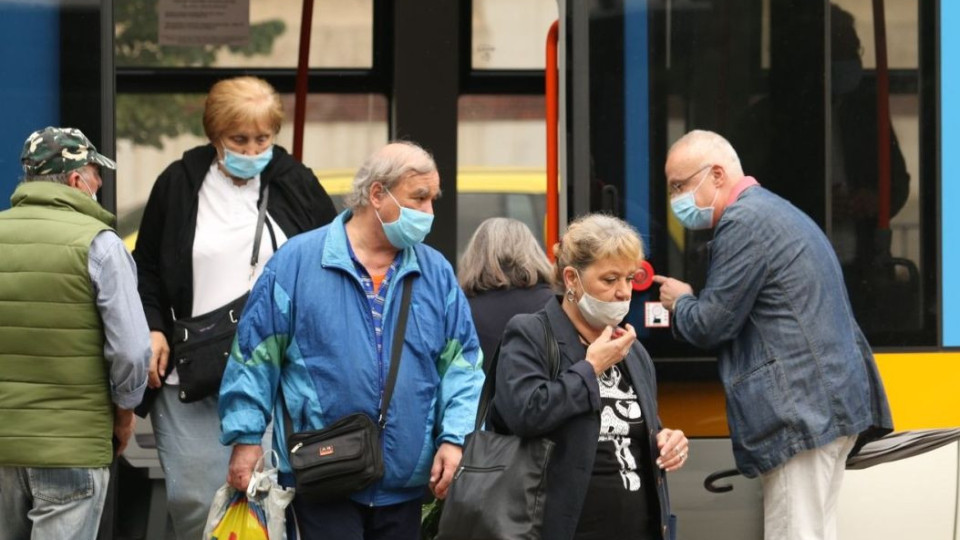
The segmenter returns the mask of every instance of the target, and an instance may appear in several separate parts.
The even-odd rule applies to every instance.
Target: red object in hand
[[[633,284],[632,286],[634,291],[642,292],[650,288],[653,283],[653,278],[655,274],[653,267],[647,260],[641,262],[640,267],[634,277]]]

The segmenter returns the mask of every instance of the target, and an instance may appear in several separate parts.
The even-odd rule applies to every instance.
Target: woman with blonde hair
[[[468,300],[485,359],[489,360],[495,351],[507,322],[515,315],[521,313],[532,313],[543,308],[547,301],[553,298],[551,265],[539,244],[527,226],[522,222],[512,218],[496,217],[483,221],[471,238],[460,260],[458,267],[458,280]]]
[[[679,469],[685,463],[690,446],[682,431],[663,428],[658,417],[654,365],[630,324],[619,326],[629,311],[633,279],[644,256],[642,243],[635,230],[618,218],[594,213],[572,222],[555,250],[555,278],[565,293],[536,314],[515,316],[506,326],[497,363],[495,391],[488,423],[495,431],[525,437],[547,437],[556,443],[548,466],[541,538],[553,540],[627,538],[634,540],[669,540],[676,535],[669,505],[665,473]],[[559,368],[555,377],[547,365],[548,351],[555,346],[559,354]]]
[[[254,77],[238,77],[220,81],[211,88],[205,103],[203,126],[210,143],[187,151],[163,171],[154,185],[145,208],[134,253],[138,271],[140,294],[151,332],[152,350],[148,379],[149,393],[137,413],[150,413],[166,483],[167,505],[176,538],[193,540],[201,537],[212,496],[225,481],[231,449],[219,443],[218,396],[214,393],[196,401],[182,402],[186,395],[170,348],[175,320],[203,315],[234,302],[246,293],[274,251],[290,237],[329,223],[336,215],[333,203],[311,171],[274,143],[284,117],[278,94],[268,82]],[[250,268],[260,205],[269,187],[256,267]]]

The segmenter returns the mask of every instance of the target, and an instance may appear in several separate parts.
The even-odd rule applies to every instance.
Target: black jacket
[[[538,284],[529,288],[514,288],[485,291],[468,298],[469,305],[480,342],[484,360],[484,369],[485,373],[500,340],[507,322],[515,315],[522,313],[533,313],[540,310],[555,295],[549,285],[543,284]]]
[[[192,254],[196,228],[199,193],[203,180],[216,157],[216,150],[211,144],[187,150],[181,159],[168,166],[157,179],[145,208],[133,256],[137,264],[139,292],[150,329],[164,331],[169,341],[173,323],[171,307],[181,316],[188,316],[192,313],[193,296]],[[288,238],[302,232],[320,227],[330,222],[336,215],[335,207],[311,170],[293,158],[282,148],[275,145],[272,159],[261,174],[261,196],[266,185],[271,186],[267,212]]]
[[[544,308],[558,344],[560,355],[559,376],[550,382],[546,364],[547,353],[542,326],[536,315],[518,315],[509,322],[504,333],[496,375],[496,389],[489,421],[495,431],[525,437],[546,436],[556,443],[548,468],[543,527],[541,537],[548,540],[565,540],[573,538],[577,528],[594,465],[599,436],[601,404],[598,381],[591,365],[585,361],[586,348],[581,344],[577,331],[562,309],[558,300],[551,300]],[[654,462],[660,451],[656,445],[656,435],[660,429],[656,398],[656,384],[653,362],[640,342],[636,342],[622,364],[636,392],[643,416],[655,420],[648,423],[651,461],[642,465],[653,468],[657,484],[659,508],[650,509],[659,519],[664,540],[675,537],[675,527],[670,512],[665,473]]]

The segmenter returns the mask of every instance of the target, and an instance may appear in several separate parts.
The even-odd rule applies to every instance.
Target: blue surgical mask
[[[401,206],[395,198],[389,191],[385,190],[400,209],[400,215],[396,221],[389,223],[384,223],[377,211],[376,214],[382,225],[385,234],[389,242],[398,249],[403,249],[422,242],[429,233],[431,229],[434,216],[428,213]]]
[[[713,224],[714,210],[713,206],[719,192],[715,192],[714,200],[708,207],[700,207],[696,205],[695,199],[695,195],[706,179],[713,167],[708,168],[700,182],[695,189],[671,199],[671,207],[674,214],[684,227],[691,230],[702,230],[711,228]]]
[[[268,149],[259,154],[251,156],[244,155],[223,147],[224,154],[224,158],[221,163],[228,173],[233,176],[240,179],[249,179],[254,177],[261,173],[271,160],[273,156],[273,146],[271,145]]]

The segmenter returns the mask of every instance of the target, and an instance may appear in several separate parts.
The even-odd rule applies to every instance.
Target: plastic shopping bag
[[[226,483],[218,490],[211,505],[203,538],[210,540],[283,540],[285,536],[285,509],[293,499],[294,490],[280,487],[276,482],[276,467],[263,470],[263,457],[257,463],[246,492],[241,492]],[[271,452],[274,464],[278,461],[275,452]]]

